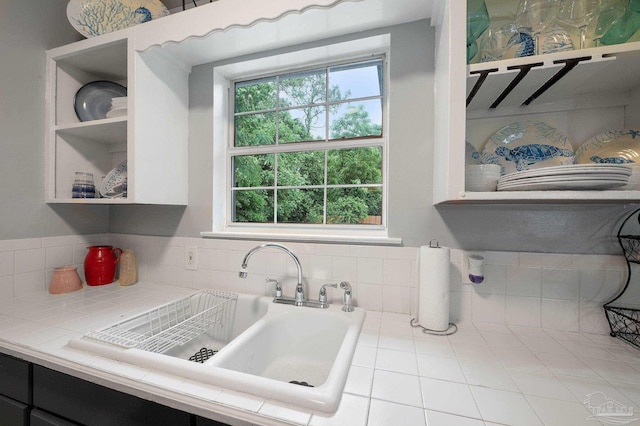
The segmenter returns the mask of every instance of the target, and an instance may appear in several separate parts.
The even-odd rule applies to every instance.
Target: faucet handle
[[[281,298],[282,296],[282,289],[281,285],[278,280],[269,278],[267,278],[266,281],[267,285],[269,283],[275,283],[275,298]]]
[[[336,283],[332,283],[330,284],[326,284],[322,285],[322,286],[319,293],[319,297],[320,307],[323,308],[328,308],[329,306],[328,302],[327,301],[326,288],[329,287],[337,288],[338,284]]]
[[[346,312],[350,312],[354,311],[354,308],[351,303],[352,293],[352,288],[349,282],[344,281],[340,283],[340,288],[344,290],[343,303],[343,305],[342,310]]]

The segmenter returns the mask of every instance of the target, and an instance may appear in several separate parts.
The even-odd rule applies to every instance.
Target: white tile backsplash
[[[542,273],[542,297],[550,299],[579,300],[580,289],[579,272],[578,270],[563,269],[551,269],[543,268]]]
[[[508,266],[506,270],[506,281],[508,284],[506,290],[507,295],[513,296],[532,297],[541,297],[541,285],[542,269],[537,267]]]
[[[505,320],[507,324],[531,327],[541,327],[541,299],[537,297],[506,296],[506,301]]]
[[[0,252],[0,276],[8,276],[13,275],[14,271],[14,252]]]
[[[14,272],[17,274],[37,271],[45,269],[45,249],[39,248],[37,249],[21,250],[15,252],[14,261]]]
[[[62,266],[72,265],[74,258],[73,249],[73,245],[63,245],[59,246],[53,246],[46,248],[46,268],[51,269]]]
[[[602,306],[622,289],[626,278],[626,264],[622,255],[591,255],[485,251],[485,281],[478,285],[462,284],[460,274],[463,250],[451,249],[451,270],[450,318],[453,322],[469,320],[523,327],[542,327],[546,329],[606,334],[609,330]],[[285,293],[292,293],[297,273],[295,265],[286,254],[275,250],[261,252],[250,258],[248,279],[239,279],[237,274],[244,255],[258,242],[176,237],[165,237],[116,234],[97,234],[82,236],[66,236],[0,241],[0,301],[35,292],[46,290],[53,268],[69,264],[76,266],[83,277],[82,268],[88,245],[109,244],[124,248],[133,248],[138,260],[138,272],[141,280],[196,289],[206,288],[269,295],[273,294],[272,286],[265,285],[266,277],[280,279]],[[355,304],[371,311],[381,311],[415,316],[418,303],[418,249],[409,247],[385,247],[333,244],[287,243],[300,259],[309,296],[314,297],[322,284],[347,280],[352,284]],[[184,268],[185,246],[198,246],[198,271],[188,271]],[[341,303],[342,293],[339,289],[329,289],[331,303]]]
[[[493,323],[505,323],[505,296],[501,294],[494,295],[490,294],[473,293],[471,297],[472,311],[472,318],[477,321]]]
[[[541,326],[547,329],[562,330],[574,332],[580,331],[579,301],[573,300],[543,299],[541,307]]]

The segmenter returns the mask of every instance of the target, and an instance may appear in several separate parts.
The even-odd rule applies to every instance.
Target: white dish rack
[[[215,340],[228,341],[231,333],[238,294],[209,290],[203,290],[190,296],[167,304],[107,327],[87,333],[84,337],[124,348],[135,348],[158,353],[163,353],[177,346],[185,344],[206,332]]]

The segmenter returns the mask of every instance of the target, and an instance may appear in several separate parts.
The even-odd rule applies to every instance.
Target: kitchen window
[[[330,49],[322,47],[218,67],[214,73],[214,230],[204,236],[259,238],[294,240],[318,240],[386,243],[387,157],[387,72],[388,34],[332,45]]]
[[[353,62],[234,82],[233,139],[228,153],[232,171],[231,200],[231,223],[241,223],[328,225],[354,225],[361,226],[382,225],[383,187],[382,171],[385,142],[383,135],[383,58]]]

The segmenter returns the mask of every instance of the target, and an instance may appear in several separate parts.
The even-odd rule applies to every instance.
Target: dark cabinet
[[[0,424],[3,426],[24,426],[29,425],[29,416],[31,400],[31,364],[27,362],[11,356],[0,354]]]
[[[138,426],[157,425],[190,426],[192,415],[157,403],[133,396],[82,380],[38,365],[33,365],[33,403],[37,407],[81,424],[94,426]]]
[[[4,354],[0,353],[0,426],[152,426],[160,425],[183,426],[227,426],[223,423],[206,419],[160,404],[102,386]]]
[[[25,361],[8,355],[0,354],[0,394],[28,405],[31,405],[31,394],[30,390],[31,374],[31,364]]]
[[[78,424],[49,413],[43,411],[38,409],[32,409],[30,416],[30,426],[80,426]]]
[[[28,421],[30,407],[28,405],[0,395],[0,423],[3,426],[25,426],[29,424]]]

